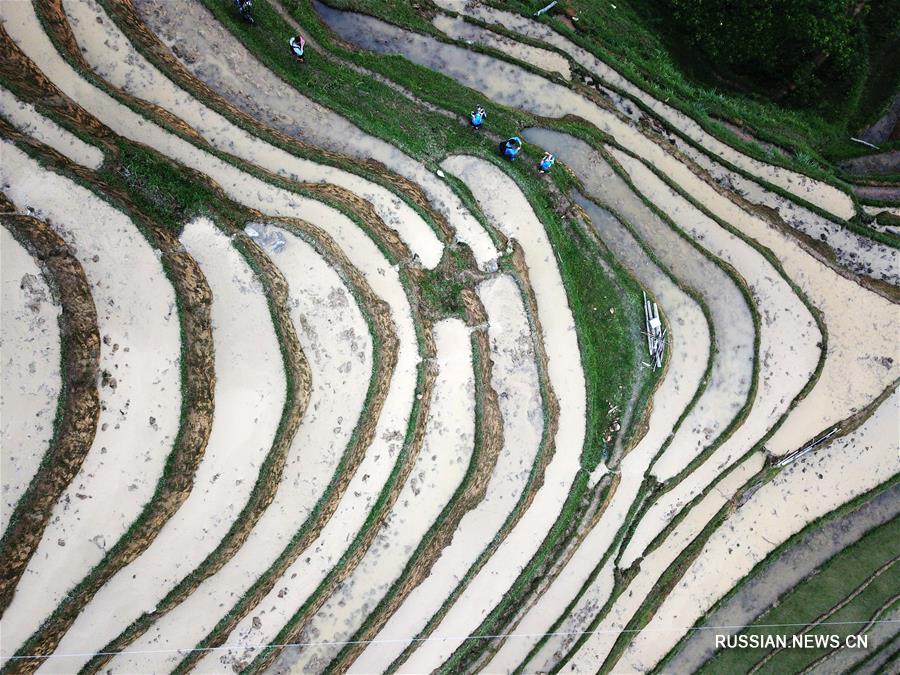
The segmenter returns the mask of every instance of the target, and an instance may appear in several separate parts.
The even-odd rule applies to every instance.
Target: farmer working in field
[[[235,6],[242,18],[250,24],[254,23],[252,16],[252,0],[234,0]]]
[[[299,35],[290,38],[289,44],[290,46],[292,56],[299,62],[304,62],[305,39]]]
[[[522,143],[521,139],[517,136],[515,136],[500,144],[500,149],[503,156],[511,161],[515,160],[521,151]]]
[[[486,113],[485,109],[481,106],[477,106],[475,110],[470,113],[470,118],[472,127],[476,130],[479,130],[483,124],[486,117]]]
[[[543,174],[549,171],[552,167],[555,162],[555,156],[549,152],[545,152],[544,156],[539,163],[539,173]]]

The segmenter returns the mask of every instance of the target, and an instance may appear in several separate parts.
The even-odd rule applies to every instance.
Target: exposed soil
[[[58,646],[60,653],[81,653],[85,656],[54,661],[53,668],[79,670],[90,653],[98,651],[143,612],[153,611],[160,599],[211,553],[242,511],[259,476],[259,469],[272,445],[286,399],[284,368],[263,285],[229,240],[209,219],[199,219],[186,225],[180,239],[187,252],[199,263],[213,294],[211,313],[216,363],[215,413],[206,452],[195,473],[195,488],[141,556],[109,579],[79,616]],[[173,550],[184,551],[176,559],[170,554]],[[254,421],[248,426],[245,415]]]
[[[897,472],[896,425],[900,395],[896,391],[879,405],[870,418],[851,434],[797,460],[758,490],[711,536],[697,559],[648,624],[646,631],[636,636],[616,668],[646,669],[658,661],[677,641],[682,631],[660,631],[659,626],[689,626],[769,552],[808,523],[884,482]],[[865,466],[867,471],[853,471],[853,466]],[[710,564],[717,570],[714,575],[708,574]]]
[[[439,5],[451,5],[452,10],[465,12],[488,23],[499,23],[507,29],[545,42],[558,48],[570,56],[582,67],[590,71],[603,82],[618,88],[630,97],[648,107],[652,112],[705,148],[713,155],[816,205],[842,219],[852,218],[854,212],[853,204],[848,195],[831,186],[783,168],[767,164],[742,154],[709,134],[696,122],[664,102],[656,100],[588,51],[579,47],[544,24],[523,16],[500,10],[482,3],[469,3],[463,6],[456,6],[455,0],[436,0]],[[625,139],[614,134],[621,143],[625,144]]]
[[[180,337],[175,293],[153,248],[129,218],[69,179],[47,171],[8,142],[3,149],[2,181],[6,193],[22,212],[27,211],[52,224],[83,267],[97,309],[97,328],[101,339],[98,382],[100,410],[93,442],[76,476],[60,496],[42,540],[18,586],[16,596],[5,615],[4,638],[7,649],[19,646],[47,617],[65,594],[89,572],[126,531],[155,490],[180,427],[181,400]],[[115,452],[122,447],[132,448],[131,453]],[[34,200],[43,189],[48,197]],[[146,285],[133,283],[136,274]],[[98,219],[105,224],[102,229],[94,226]],[[141,457],[141,463],[132,461],[135,454]],[[57,554],[65,546],[65,557]]]
[[[376,139],[284,82],[243,43],[244,29],[219,22],[201,1],[48,0],[2,4],[0,113],[3,244],[3,500],[0,590],[4,652],[36,655],[7,663],[3,672],[366,671],[649,671],[677,644],[676,670],[693,670],[710,655],[709,634],[684,635],[700,619],[739,626],[751,621],[818,565],[893,513],[884,495],[833,521],[817,519],[896,480],[900,365],[900,254],[890,244],[894,206],[858,205],[841,188],[744,155],[543,23],[478,2],[437,1],[437,7],[369,7],[372,13],[416,12],[450,39],[419,35],[373,18],[310,3],[338,35],[306,42],[316,56],[297,68],[343,70],[363,88],[374,79],[402,104],[464,126],[466,111],[442,109],[429,82],[395,82],[343,57],[361,46],[431,67],[540,126],[566,130],[591,142],[542,128],[525,129],[526,157],[545,147],[561,160],[536,186],[557,212],[582,223],[568,232],[590,251],[568,260],[516,182],[531,161],[504,172],[496,162],[430,147],[413,158],[399,148],[411,139]],[[647,374],[636,373],[617,418],[627,429],[603,464],[585,466],[599,449],[582,446],[605,410],[585,384],[580,341],[563,278],[574,265],[600,265],[613,293],[632,293],[627,271],[659,306],[668,333],[663,371],[643,410],[631,410]],[[888,200],[898,188],[874,175],[897,162],[892,150],[850,160],[847,169],[867,171],[854,189]],[[840,650],[813,662],[813,669],[890,668],[892,633],[868,627],[884,650],[864,661]],[[610,335],[620,350],[631,337],[644,352],[639,313],[627,306]],[[286,2],[270,1],[286,29],[304,32]],[[810,523],[815,527],[763,566],[757,564]],[[830,439],[807,454],[797,451],[831,430]],[[468,640],[480,627],[509,636]],[[890,131],[893,109],[868,134]]]
[[[103,152],[98,148],[85,142],[42,115],[30,104],[19,100],[10,92],[0,86],[0,113],[15,127],[23,133],[53,148],[74,162],[91,169],[98,169],[104,160]]]
[[[579,351],[562,281],[544,231],[518,187],[500,171],[482,160],[460,156],[447,159],[441,166],[466,182],[488,219],[507,236],[516,238],[522,247],[525,263],[528,267],[543,331],[543,340],[549,353],[548,374],[559,402],[559,428],[555,435],[556,454],[547,466],[544,485],[535,492],[534,500],[507,537],[446,614],[436,629],[437,634],[463,636],[485,612],[473,610],[473,602],[487,608],[497,603],[507,585],[498,583],[496,569],[499,560],[519,568],[525,564],[540,542],[540,533],[545,531],[553,521],[566,497],[567,489],[577,470],[584,431],[584,379],[580,367]],[[430,643],[427,650],[417,650],[404,662],[403,669],[431,670],[442,662],[459,644],[459,640],[447,638],[438,645]]]

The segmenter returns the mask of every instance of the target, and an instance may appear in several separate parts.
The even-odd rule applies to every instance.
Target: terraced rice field
[[[898,664],[897,497],[900,468],[900,243],[891,227],[866,224],[899,205],[862,205],[848,189],[743,154],[672,106],[539,18],[511,13],[494,2],[355,3],[374,15],[357,14],[313,0],[256,0],[253,26],[241,20],[229,0],[19,0],[0,3],[0,244],[2,248],[0,588],[0,673],[246,672],[719,672],[891,672]],[[712,636],[760,630],[775,621],[817,634],[834,625],[871,636],[869,650],[723,652]],[[658,306],[666,343],[658,369],[647,351],[644,294]],[[515,163],[499,158],[497,144],[514,133],[526,141]],[[299,31],[307,41],[305,62],[292,60],[286,42]],[[484,129],[471,130],[467,114],[478,104],[489,109]],[[549,174],[536,172],[545,149],[559,158]]]

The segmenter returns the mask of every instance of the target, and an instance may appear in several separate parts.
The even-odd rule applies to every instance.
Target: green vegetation
[[[653,5],[662,5],[671,12],[670,31],[684,38],[683,49],[695,53],[704,67],[696,69],[697,77],[714,77],[727,88],[763,93],[766,98],[798,107],[829,112],[831,106],[845,114],[855,106],[864,77],[865,64],[863,11],[867,4],[842,0],[777,0],[766,2],[755,0],[736,0],[727,4],[708,0],[663,0]]]
[[[119,137],[116,141],[119,152],[115,162],[106,162],[99,171],[99,177],[108,184],[122,189],[139,209],[153,221],[179,232],[184,223],[196,215],[209,214],[211,209],[223,202],[222,197],[209,187],[207,181],[186,179],[192,172],[144,146],[133,143]],[[227,214],[231,209],[220,209]]]
[[[419,285],[422,298],[436,314],[437,318],[444,316],[456,316],[464,319],[464,305],[461,292],[468,285],[462,276],[467,268],[467,261],[458,247],[446,247],[444,258],[438,266],[430,270],[424,270],[420,279]]]
[[[548,13],[541,18],[556,30],[604,60],[643,89],[689,114],[709,131],[738,148],[764,160],[780,163],[811,175],[823,177],[834,174],[833,160],[870,153],[869,149],[848,140],[853,133],[880,117],[900,83],[900,70],[895,55],[900,46],[900,4],[887,0],[872,0],[859,15],[864,24],[860,37],[863,64],[857,67],[860,82],[849,97],[847,88],[833,83],[822,73],[820,93],[830,94],[823,102],[807,89],[807,106],[788,108],[774,103],[750,81],[739,81],[733,71],[710,80],[711,59],[688,42],[673,15],[672,7],[677,4],[688,16],[701,17],[702,9],[708,9],[705,19],[712,22],[718,14],[732,18],[741,16],[727,14],[736,4],[680,0],[624,0],[613,3],[588,0],[565,0],[564,7],[579,18],[575,26],[559,12]],[[529,15],[545,4],[542,0],[510,0],[496,5]],[[749,8],[786,4],[743,1],[738,4]],[[753,139],[724,125],[723,121],[748,129]],[[800,3],[807,8],[836,3],[821,3],[812,1]],[[809,38],[812,42],[826,38],[814,31]],[[751,40],[740,40],[749,50]]]
[[[867,533],[857,542],[837,554],[816,572],[784,595],[776,605],[739,634],[744,635],[754,634],[791,635],[801,632],[802,626],[763,627],[774,624],[802,624],[815,621],[868,581],[869,585],[844,607],[827,618],[828,622],[866,621],[895,594],[900,586],[900,566],[893,564],[872,580],[877,570],[896,557],[896,542],[900,536],[900,519],[895,519]],[[706,663],[701,672],[707,673],[726,672],[746,672],[771,650],[760,648],[721,651]],[[820,657],[825,650],[788,650],[770,660],[766,665],[766,672],[799,672],[804,664]],[[843,635],[853,633],[864,624],[842,625],[831,623],[811,632]]]

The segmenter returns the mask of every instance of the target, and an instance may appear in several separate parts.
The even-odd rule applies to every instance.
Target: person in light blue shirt
[[[549,171],[552,167],[555,162],[555,156],[549,152],[545,152],[544,156],[539,163],[539,173],[543,174]]]
[[[290,38],[289,44],[290,46],[292,56],[299,62],[303,62],[304,60],[305,41],[303,37],[298,35]]]
[[[477,106],[475,110],[470,113],[470,119],[472,127],[476,130],[479,130],[482,126],[487,116],[485,109],[481,106]]]
[[[510,161],[514,161],[518,156],[521,150],[522,142],[518,136],[515,136],[500,144],[501,154]]]

